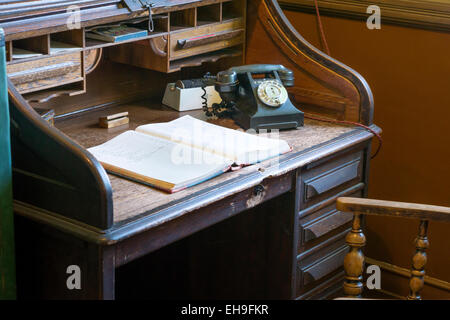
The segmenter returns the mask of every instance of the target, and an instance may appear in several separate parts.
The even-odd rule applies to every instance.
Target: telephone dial
[[[303,113],[294,106],[289,99],[286,87],[294,86],[294,76],[292,71],[282,65],[256,64],[233,67],[220,72],[214,77],[207,73],[202,79],[186,80],[176,83],[180,86],[189,87],[213,85],[223,101],[219,104],[213,104],[212,111],[207,108],[204,100],[203,105],[206,115],[219,117],[230,116],[235,120],[237,124],[246,129],[252,128],[256,130],[265,129],[285,129],[296,128],[303,125],[304,120]]]

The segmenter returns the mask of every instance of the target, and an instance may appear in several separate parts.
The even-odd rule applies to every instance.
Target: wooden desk
[[[248,9],[253,13],[246,16],[245,0],[227,0],[158,2],[151,12],[160,15],[159,28],[145,40],[114,45],[94,44],[84,40],[85,27],[135,18],[148,18],[148,12],[130,13],[116,1],[105,1],[108,11],[87,4],[81,7],[81,30],[68,31],[62,11],[45,8],[5,20],[6,44],[9,49],[10,78],[8,91],[11,102],[14,198],[19,297],[84,298],[108,299],[137,297],[142,298],[322,298],[330,296],[341,286],[343,257],[347,250],[344,241],[351,217],[335,209],[335,199],[342,195],[365,196],[367,192],[368,172],[372,134],[361,128],[305,120],[305,127],[280,133],[280,138],[287,140],[294,150],[278,158],[278,162],[267,161],[219,176],[206,182],[171,195],[106,173],[100,164],[85,148],[104,142],[125,130],[145,123],[169,121],[183,115],[160,105],[163,86],[170,81],[197,77],[207,71],[216,72],[237,64],[263,63],[281,63],[294,70],[297,85],[289,90],[292,98],[305,111],[339,119],[362,123],[380,131],[372,122],[373,102],[370,90],[362,77],[350,68],[325,55],[305,41],[289,24],[275,0],[249,1]],[[181,32],[189,34],[221,27],[231,21],[237,22],[238,37],[223,50],[209,44],[190,60],[169,45]],[[102,129],[97,127],[98,117],[125,110],[131,114],[129,128]],[[68,39],[80,49],[74,53],[51,55],[50,39]],[[45,55],[22,62],[14,61],[11,51],[14,46],[38,49]],[[81,273],[81,289],[68,290],[66,269],[72,265],[79,266]],[[57,117],[54,127],[48,125],[32,108],[39,107],[54,107]],[[41,64],[48,61],[55,65],[49,73],[43,73]],[[31,79],[28,72],[16,71],[17,66],[28,67],[28,62],[33,70]],[[231,120],[220,120],[216,124],[237,128]],[[32,22],[36,19],[48,19],[41,28]],[[100,62],[95,58],[103,54],[95,49],[103,49],[105,58]],[[204,22],[201,18],[213,12],[212,20]],[[202,112],[196,111],[189,113],[202,119]],[[155,49],[159,44],[165,53]]]
[[[229,276],[236,272],[252,276],[255,268],[266,270],[255,283],[243,282],[247,287],[241,288],[239,283],[227,283],[237,291],[222,290],[206,291],[190,288],[185,297],[202,297],[293,298],[304,295],[325,297],[340,286],[342,258],[346,251],[344,238],[349,226],[350,217],[334,209],[334,198],[343,195],[364,195],[366,189],[368,154],[371,134],[359,128],[310,121],[306,121],[305,126],[296,130],[282,131],[279,137],[288,141],[294,151],[279,157],[279,164],[271,164],[270,160],[233,172],[229,172],[206,182],[173,194],[168,194],[113,175],[109,175],[113,192],[114,224],[109,230],[101,230],[63,219],[16,201],[15,210],[25,217],[45,222],[45,227],[33,229],[33,250],[37,256],[26,263],[39,269],[39,275],[52,297],[91,298],[113,298],[116,269],[182,239],[177,245],[198,253],[202,246],[211,246],[211,231],[189,238],[190,235],[218,224],[215,228],[227,242],[233,237],[248,238],[247,232],[265,243],[268,251],[254,257],[259,265],[248,265],[240,255],[250,253],[255,243],[239,243],[239,251],[232,242],[228,248],[219,247],[214,254],[210,247],[206,256],[202,253],[196,261],[183,261],[178,264],[194,263],[195,269],[177,282],[193,282],[199,275],[195,268],[205,268],[209,264],[217,264],[223,250],[227,250],[227,259],[240,261],[235,270],[228,270]],[[55,126],[86,148],[105,142],[125,130],[133,129],[142,124],[158,121],[169,121],[187,113],[179,113],[160,105],[141,101],[103,110],[92,111],[75,118],[57,120]],[[126,111],[130,114],[130,125],[107,130],[97,127],[98,118],[108,112]],[[72,264],[79,265],[85,275],[81,291],[70,291],[65,287],[66,267]],[[309,292],[319,284],[323,284],[332,281],[334,287],[327,284],[325,292]],[[63,232],[57,236],[52,232],[48,235],[44,230],[50,226]],[[57,252],[63,253],[50,266],[48,254],[53,255]],[[230,120],[220,120],[215,122],[232,128],[235,124]],[[158,263],[171,270],[170,260],[161,259]],[[238,215],[248,216],[221,224],[220,222]],[[222,286],[211,277],[210,284],[216,289]],[[157,278],[171,278],[161,269]],[[191,115],[203,118],[202,112],[194,111]],[[267,288],[254,296],[254,288]],[[35,288],[37,296],[45,293],[39,288]],[[51,242],[52,251],[42,249]],[[140,278],[132,280],[135,285],[144,280]],[[243,230],[242,225],[247,225],[250,230]],[[118,292],[119,297],[129,293]],[[273,256],[274,260],[262,261]]]

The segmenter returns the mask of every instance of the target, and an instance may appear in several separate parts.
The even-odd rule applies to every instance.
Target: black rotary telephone
[[[303,125],[303,113],[294,106],[289,99],[285,86],[289,87],[294,85],[294,76],[292,71],[281,65],[259,64],[235,67],[219,72],[216,77],[215,88],[222,98],[224,103],[229,104],[233,104],[234,110],[232,117],[239,125],[245,129],[252,128],[257,130],[264,129],[283,129],[296,128]]]
[[[292,71],[281,65],[261,64],[233,67],[220,72],[216,76],[206,75],[201,79],[187,80],[181,82],[176,86],[189,87],[202,87],[205,93],[203,97],[203,108],[207,116],[214,116],[221,117],[230,116],[244,129],[252,128],[258,131],[262,129],[288,129],[303,126],[304,117],[302,112],[295,107],[289,99],[286,87],[294,86],[294,76]],[[206,92],[203,87],[213,85],[223,101],[219,104],[213,104],[211,112],[206,106]]]

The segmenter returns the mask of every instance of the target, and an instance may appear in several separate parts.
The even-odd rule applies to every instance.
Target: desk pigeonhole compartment
[[[65,84],[83,81],[83,71],[82,54],[79,50],[71,53],[49,56],[24,62],[15,62],[7,65],[8,76],[21,94],[54,87]]]
[[[108,48],[107,53],[110,60],[156,71],[169,73],[178,71],[184,67],[198,66],[205,62],[214,62],[219,59],[243,56],[245,36],[245,16],[246,0],[234,0],[204,5],[201,3],[196,7],[155,15],[153,19],[155,25],[163,32],[152,35],[147,39]]]
[[[22,39],[14,40],[9,42],[11,53],[10,61],[8,61],[7,68],[8,77],[21,94],[29,93],[76,83],[78,88],[79,93],[84,92],[84,55],[83,51],[84,43],[84,29],[76,29]]]

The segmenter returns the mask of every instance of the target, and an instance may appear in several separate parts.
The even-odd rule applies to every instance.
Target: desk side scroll
[[[271,58],[270,62],[282,64],[294,71],[296,79],[295,86],[289,90],[302,111],[322,114],[336,119],[357,122],[371,126],[373,118],[373,99],[371,91],[367,83],[362,76],[349,67],[337,61],[319,50],[305,40],[295,29],[288,20],[279,6],[276,0],[262,0],[260,1],[249,1],[248,12],[258,14],[248,14],[247,28],[248,32],[246,63],[267,63],[267,57]]]
[[[46,210],[50,212],[62,215],[101,229],[107,229],[113,225],[112,192],[108,176],[102,166],[89,152],[42,119],[32,108],[17,91],[12,83],[8,79],[8,91],[10,102],[13,175],[14,186],[13,187],[14,199]]]

